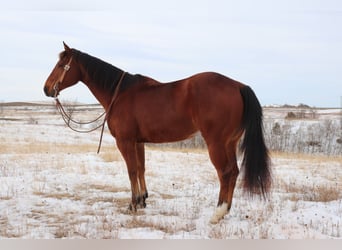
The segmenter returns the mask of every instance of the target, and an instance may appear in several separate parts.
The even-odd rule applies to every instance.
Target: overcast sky
[[[0,71],[0,101],[44,101],[49,100],[42,91],[43,84],[57,61],[58,53],[63,49],[62,40],[72,47],[100,58],[131,73],[138,73],[152,77],[163,82],[181,79],[202,71],[216,71],[249,85],[253,88],[263,105],[276,104],[293,104],[304,103],[312,106],[325,107],[339,107],[342,97],[342,0],[288,0],[284,1],[266,0],[207,0],[145,0],[141,1],[121,0],[97,0],[93,1],[69,0],[49,1],[45,0],[21,1],[13,1],[1,1],[0,20],[0,46],[1,50]],[[62,92],[60,98],[88,103],[97,102],[83,84],[79,84]]]

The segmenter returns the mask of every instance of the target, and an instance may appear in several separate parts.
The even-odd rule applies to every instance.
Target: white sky
[[[255,91],[262,104],[292,104],[305,103],[313,106],[326,107],[339,107],[342,94],[342,0],[288,0],[284,1],[260,0],[202,0],[146,0],[142,1],[124,0],[98,0],[94,1],[68,0],[51,1],[43,0],[2,1],[0,13],[0,46],[1,50],[0,71],[0,101],[40,101],[49,100],[43,93],[42,88],[47,77],[56,63],[58,53],[63,49],[62,40],[70,46],[100,58],[131,73],[138,73],[150,76],[163,82],[181,79],[202,71],[217,71],[251,86]],[[62,92],[61,98],[89,103],[97,102],[82,83]]]

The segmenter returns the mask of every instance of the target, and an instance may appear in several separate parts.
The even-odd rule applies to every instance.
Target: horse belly
[[[140,133],[142,141],[147,142],[155,143],[172,142],[183,140],[188,138],[195,134],[197,130],[191,120],[187,117],[167,117],[155,116],[153,121],[149,122],[145,122],[140,128]]]
[[[151,92],[151,95],[146,96],[142,99],[138,100],[135,106],[134,113],[137,123],[139,132],[139,136],[142,141],[156,143],[173,142],[185,139],[189,137],[197,131],[195,127],[184,96],[176,95],[174,92],[175,89],[169,90],[164,88],[157,93]]]

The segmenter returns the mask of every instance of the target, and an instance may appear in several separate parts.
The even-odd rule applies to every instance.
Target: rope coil
[[[101,147],[104,129],[105,124],[107,120],[108,116],[117,97],[120,89],[121,84],[126,73],[127,72],[123,72],[117,85],[114,94],[110,103],[107,109],[107,111],[104,111],[100,116],[93,120],[88,122],[82,122],[73,120],[70,115],[66,112],[63,106],[57,97],[55,97],[56,105],[57,110],[59,111],[66,125],[72,130],[79,133],[89,133],[94,131],[102,127],[99,142],[97,153],[99,153]],[[100,119],[103,117],[104,115],[104,119],[103,122],[99,125],[95,127],[88,130],[81,130],[74,128],[70,125],[70,122],[80,125],[87,125],[95,123]]]
[[[87,125],[95,123],[107,113],[105,112],[103,112],[100,116],[93,120],[88,122],[82,122],[74,120],[71,117],[64,108],[58,98],[55,98],[56,103],[56,107],[59,112],[61,115],[66,125],[72,130],[79,133],[89,133],[94,131],[101,127],[105,123],[105,119],[99,126],[89,129],[90,130],[80,130],[75,128],[70,125],[70,123],[73,123],[79,125]]]

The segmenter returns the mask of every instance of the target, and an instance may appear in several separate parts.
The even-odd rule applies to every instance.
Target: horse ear
[[[67,44],[63,41],[64,48],[66,52],[69,52],[71,50]]]

